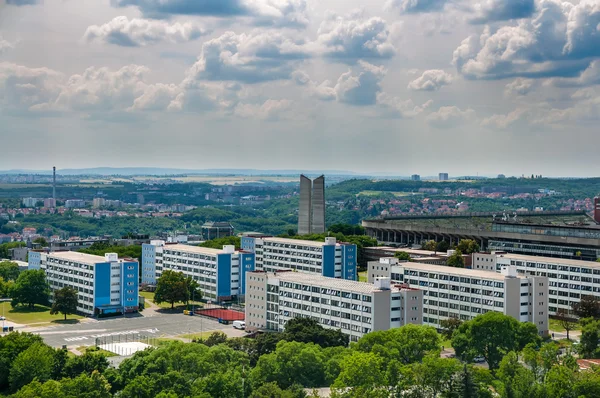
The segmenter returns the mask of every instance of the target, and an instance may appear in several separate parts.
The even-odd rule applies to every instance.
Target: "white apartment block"
[[[254,254],[242,251],[236,251],[234,246],[226,245],[223,250],[178,244],[170,244],[163,241],[153,241],[149,244],[144,244],[142,248],[142,283],[154,284],[166,269],[181,272],[197,281],[204,297],[216,300],[232,300],[245,293],[245,272],[254,270]]]
[[[510,265],[516,268],[517,272],[522,275],[547,277],[549,285],[549,308],[550,315],[555,315],[559,309],[571,311],[572,305],[579,302],[582,296],[590,295],[600,297],[600,263],[578,260],[548,257],[522,255],[503,252],[494,252],[490,253],[473,253],[473,268],[499,272],[503,266]]]
[[[256,270],[261,271],[273,272],[292,269],[301,272],[316,274],[328,277],[352,280],[357,280],[357,245],[337,242],[335,237],[326,237],[324,242],[261,236],[257,237],[244,235],[241,239],[241,248],[256,254]]]
[[[138,311],[138,264],[137,260],[119,259],[116,253],[108,253],[104,256],[99,256],[75,252],[62,252],[44,253],[36,252],[32,261],[32,269],[44,269],[49,284],[52,291],[68,286],[78,291],[78,312],[90,315],[103,315]]]
[[[373,261],[368,264],[368,278],[390,277],[393,282],[402,283],[407,287],[422,289],[424,293],[423,308],[423,323],[439,328],[439,321],[453,317],[466,321],[490,311],[501,312],[523,322],[533,322],[542,336],[548,334],[549,297],[549,285],[548,278],[544,276],[530,276],[518,275],[514,267],[504,266],[501,273],[410,262],[398,263],[396,258],[383,258],[379,262]]]
[[[398,327],[408,324],[422,324],[422,313],[423,291],[416,289],[408,289],[390,285],[389,277],[378,279],[375,284],[337,279],[299,272],[287,271],[272,273],[255,271],[247,273],[246,316],[246,330],[264,330],[283,331],[288,320],[298,317],[313,318],[326,328],[339,329],[350,337],[350,341],[356,341],[366,333]]]

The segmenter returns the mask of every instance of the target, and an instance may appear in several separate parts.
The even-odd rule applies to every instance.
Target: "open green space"
[[[171,309],[171,304],[164,302],[159,304],[155,303],[154,299],[155,293],[153,292],[140,292],[139,294],[147,300],[153,303],[159,307],[163,309]],[[204,306],[204,303],[197,301],[190,301],[188,307],[184,304],[180,303],[175,303],[174,309],[182,311],[186,309],[192,309],[192,307],[196,308],[200,308]],[[148,308],[148,305],[145,306]]]
[[[28,325],[46,323],[69,324],[78,322],[78,320],[83,318],[83,316],[73,314],[67,316],[67,320],[65,322],[63,314],[50,315],[50,309],[51,308],[39,305],[35,305],[33,309],[26,307],[21,307],[13,308],[10,302],[2,302],[0,305],[0,314],[4,315],[7,320],[20,324],[24,324]]]
[[[359,272],[358,275],[358,281],[363,282],[367,282],[368,280],[367,270],[363,272]]]
[[[93,352],[106,357],[110,357],[117,356],[115,353],[95,347],[96,346],[81,346],[76,349],[83,354],[87,352]]]
[[[193,333],[180,335],[176,337],[193,340],[194,339],[206,339],[216,331],[207,331],[205,332]]]
[[[549,328],[551,331],[560,332],[564,332],[566,331],[562,325],[561,325],[560,321],[556,319],[550,318],[549,321]],[[571,329],[571,331],[576,330],[580,330],[580,326],[578,323],[574,325],[573,329]]]

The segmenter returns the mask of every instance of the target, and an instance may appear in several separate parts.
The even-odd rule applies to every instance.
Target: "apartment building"
[[[152,241],[151,243],[142,245],[142,283],[154,284],[166,269],[182,272],[187,276],[191,277],[198,282],[204,297],[220,301],[225,300],[234,300],[245,294],[245,283],[246,271],[253,271],[255,266],[254,253],[243,251],[236,251],[234,246],[226,245],[221,249],[216,249],[178,244],[170,244],[163,241]]]
[[[47,253],[35,252],[33,263],[29,263],[31,267],[45,270],[48,282],[52,291],[68,286],[78,291],[78,311],[88,315],[102,315],[133,312],[138,311],[138,261],[131,259],[119,259],[117,253],[108,253],[104,256],[99,256],[75,252],[61,252]]]
[[[549,285],[548,297],[550,315],[555,315],[559,309],[571,312],[573,304],[578,303],[582,296],[592,295],[600,298],[600,263],[588,261],[549,257],[533,256],[496,251],[489,253],[473,253],[473,268],[500,272],[503,266],[514,266],[519,274],[527,276],[538,276],[547,277]]]
[[[509,265],[503,266],[500,273],[474,269],[467,269],[412,262],[399,262],[393,257],[368,264],[368,280],[386,277],[390,277],[393,283],[402,283],[406,287],[418,288],[424,290],[423,311],[423,323],[439,328],[439,321],[452,317],[467,321],[485,312],[494,311],[501,312],[523,322],[531,322],[536,325],[540,334],[545,336],[548,332],[549,298],[549,282],[547,276],[519,275],[516,268]]]
[[[319,275],[296,272],[287,270],[273,273],[256,271],[247,273],[246,318],[246,330],[264,330],[283,331],[288,320],[298,317],[309,317],[318,321],[323,327],[337,329],[350,336],[350,341],[356,341],[366,333],[398,327],[411,323],[422,324],[422,310],[423,294],[421,290],[391,286],[389,278],[377,279],[374,284],[324,277]]]
[[[241,240],[242,249],[252,252],[256,254],[256,270],[271,272],[291,269],[299,272],[315,274],[327,277],[338,278],[349,280],[356,280],[357,276],[357,245],[337,242],[335,237],[328,237],[322,242],[261,236],[243,236]]]

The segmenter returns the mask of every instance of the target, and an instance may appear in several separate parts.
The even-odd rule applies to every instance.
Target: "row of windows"
[[[504,288],[504,282],[494,281],[482,279],[463,277],[452,275],[441,274],[418,271],[408,269],[404,269],[404,275],[431,279],[438,280],[443,280],[453,282],[458,282],[466,284],[479,285],[500,288]]]

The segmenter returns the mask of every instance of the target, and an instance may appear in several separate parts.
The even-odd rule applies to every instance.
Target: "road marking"
[[[107,330],[108,329],[90,329],[86,330],[81,330],[61,331],[48,331],[46,332],[42,331],[37,334],[44,335],[49,335],[70,334],[77,334],[95,332],[103,332]]]
[[[77,341],[86,340],[89,338],[85,336],[83,336],[79,337],[65,338],[64,340],[68,342]]]

